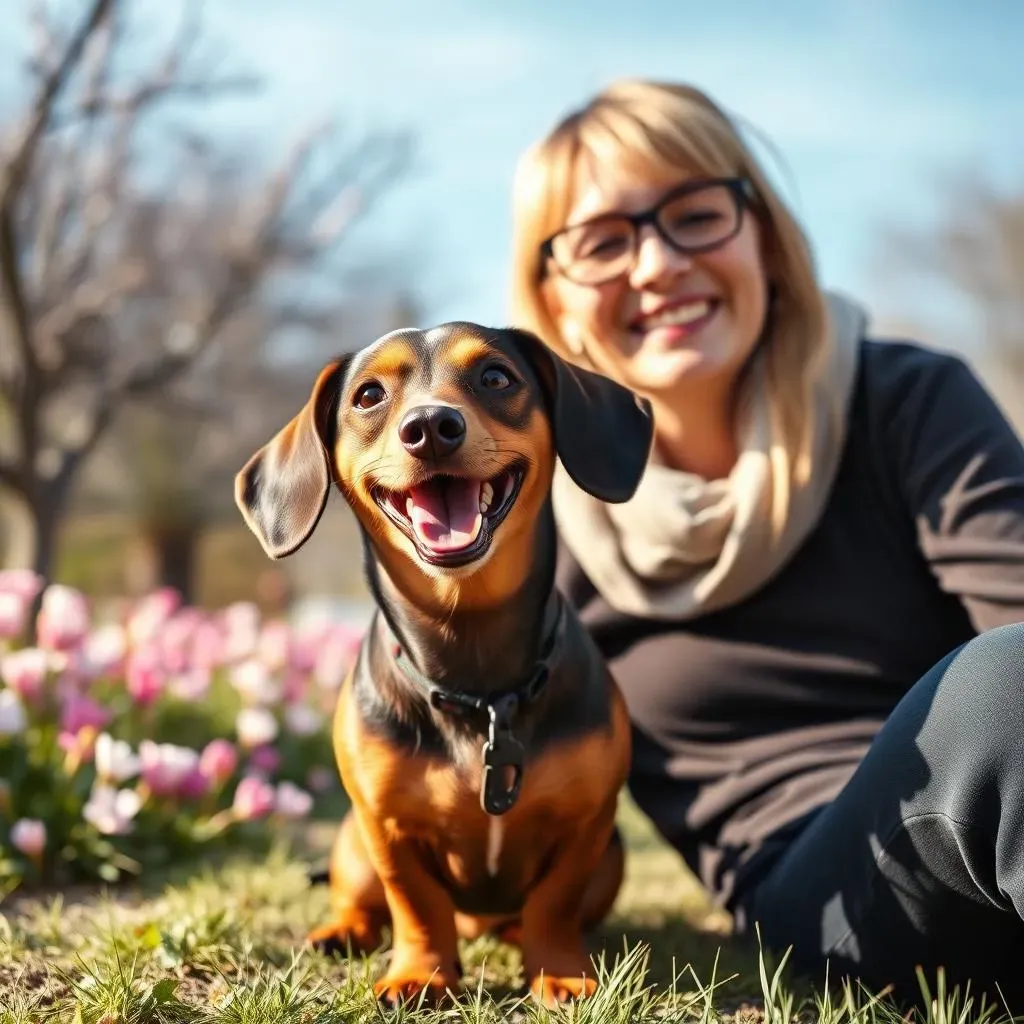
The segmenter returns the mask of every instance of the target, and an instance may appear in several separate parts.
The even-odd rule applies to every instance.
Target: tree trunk
[[[31,568],[51,583],[58,537],[58,529],[62,507],[53,499],[55,495],[44,495],[35,501],[9,492],[5,497],[4,506],[6,524],[4,549],[2,563],[5,568]]]
[[[132,560],[133,570],[130,588],[134,593],[142,594],[162,585],[172,587],[178,591],[186,603],[193,603],[195,596],[197,551],[202,532],[201,527],[195,524],[164,524],[144,523],[142,527],[141,550],[135,554]]]
[[[160,580],[160,585],[174,587],[181,595],[184,602],[190,604],[194,601],[195,575],[198,545],[201,533],[200,529],[196,526],[184,524],[174,528],[165,528],[158,537],[158,560]]]

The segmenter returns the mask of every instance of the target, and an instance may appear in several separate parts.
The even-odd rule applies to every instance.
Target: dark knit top
[[[635,800],[719,900],[728,906],[752,863],[765,860],[807,816],[839,792],[897,702],[932,665],[981,630],[1024,619],[1024,446],[997,406],[963,360],[908,343],[865,340],[851,407],[848,435],[834,487],[819,523],[790,561],[755,595],[723,611],[676,623],[644,620],[618,613],[600,597],[563,545],[559,548],[558,585],[579,611],[623,690],[634,722],[634,753],[630,789]]]

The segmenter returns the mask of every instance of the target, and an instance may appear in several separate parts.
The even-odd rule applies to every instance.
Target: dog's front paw
[[[588,997],[593,995],[597,987],[596,981],[592,978],[583,976],[582,970],[579,976],[556,976],[538,975],[533,981],[530,987],[531,995],[546,1007],[550,1008],[575,998]]]
[[[437,970],[432,972],[408,970],[404,971],[390,971],[373,986],[377,999],[393,1008],[404,1002],[416,1004],[422,999],[424,1004],[435,1007],[440,1004],[449,990],[455,994],[459,981],[456,975]]]
[[[319,951],[327,954],[336,953],[347,955],[350,949],[353,955],[371,954],[380,947],[383,940],[382,923],[378,915],[362,912],[353,912],[337,919],[329,924],[312,930],[307,936],[307,942]]]

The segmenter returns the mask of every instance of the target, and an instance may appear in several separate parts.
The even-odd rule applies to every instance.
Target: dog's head
[[[531,334],[516,329],[490,329],[467,323],[448,323],[427,331],[407,329],[389,333],[358,353],[332,362],[319,375],[308,401],[295,418],[250,459],[236,477],[235,497],[244,517],[269,556],[277,558],[293,553],[310,537],[323,511],[332,477],[378,549],[397,550],[431,570],[472,571],[484,563],[495,546],[532,525],[548,496],[556,455],[573,480],[588,493],[608,502],[624,502],[633,494],[644,469],[653,434],[649,403],[607,378],[567,364]]]

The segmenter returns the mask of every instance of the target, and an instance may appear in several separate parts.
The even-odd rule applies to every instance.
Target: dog
[[[337,765],[351,803],[332,848],[329,871],[333,919],[308,937],[318,948],[370,952],[380,947],[385,926],[392,931],[392,961],[374,991],[389,1005],[421,996],[435,1002],[461,983],[457,940],[491,932],[520,945],[529,991],[547,1006],[597,990],[583,935],[607,915],[620,888],[625,857],[615,823],[617,800],[630,763],[630,728],[625,703],[597,649],[554,584],[556,533],[550,493],[556,458],[577,485],[606,502],[624,502],[634,494],[648,458],[653,428],[650,403],[604,376],[570,365],[525,330],[452,321],[424,331],[410,328],[390,332],[357,353],[334,360],[320,372],[305,407],[236,474],[235,498],[245,520],[271,558],[291,555],[311,536],[323,512],[333,480],[362,529],[365,576],[377,606],[354,664],[340,690],[331,732]]]

